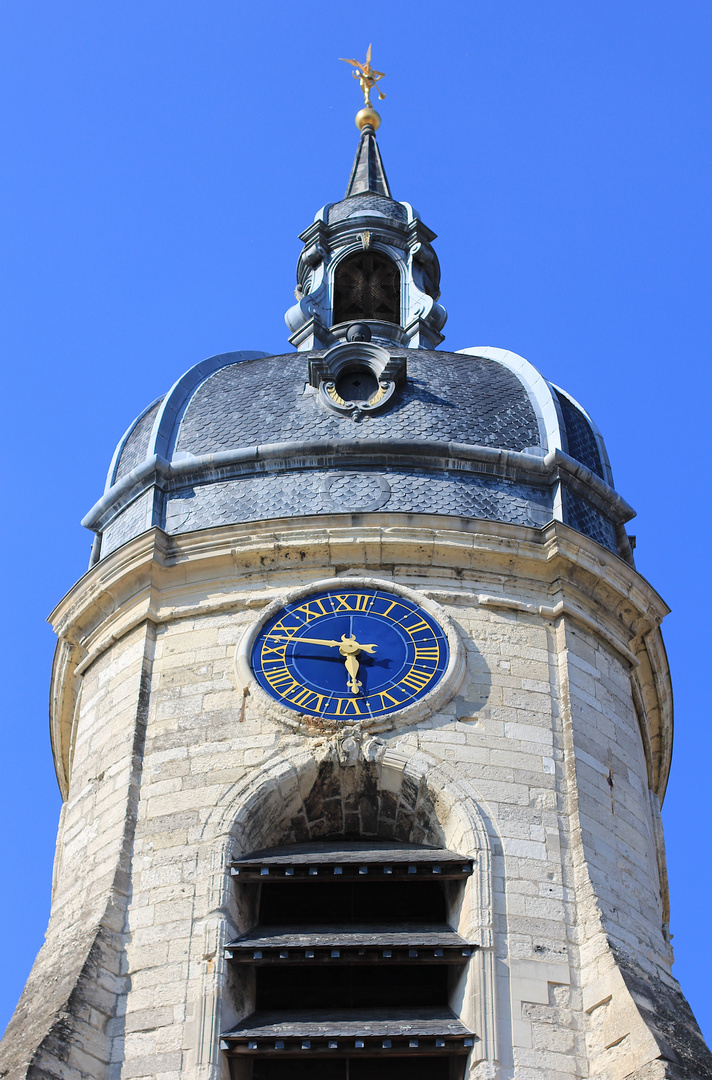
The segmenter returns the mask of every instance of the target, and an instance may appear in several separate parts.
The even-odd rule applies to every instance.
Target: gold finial
[[[385,99],[385,95],[376,84],[386,74],[375,70],[371,66],[371,55],[372,45],[369,43],[365,64],[352,59],[339,58],[350,64],[356,69],[352,73],[353,77],[359,81],[364,97],[365,107],[359,111],[356,117],[356,125],[360,129],[367,125],[372,125],[376,130],[380,124],[380,116],[372,106],[370,98],[371,90],[375,88],[379,100]]]

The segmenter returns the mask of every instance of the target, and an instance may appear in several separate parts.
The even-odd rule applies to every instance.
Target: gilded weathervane
[[[343,62],[351,64],[356,70],[352,72],[353,77],[359,80],[361,89],[364,95],[365,107],[372,108],[370,97],[371,90],[375,88],[378,95],[379,100],[385,99],[385,95],[376,84],[380,79],[384,77],[384,73],[377,71],[371,67],[371,55],[372,45],[369,43],[365,64],[352,59],[340,58]]]

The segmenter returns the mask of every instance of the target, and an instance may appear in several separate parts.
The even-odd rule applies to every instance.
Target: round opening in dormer
[[[379,383],[373,372],[364,368],[359,369],[352,369],[340,375],[336,381],[335,388],[338,395],[345,401],[368,401],[375,395],[379,388]]]
[[[336,268],[334,282],[333,324],[369,319],[400,323],[400,274],[396,265],[388,256],[376,251],[359,251],[345,258]]]

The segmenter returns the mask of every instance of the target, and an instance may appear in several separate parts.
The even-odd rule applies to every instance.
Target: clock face
[[[346,721],[371,719],[405,708],[431,691],[445,674],[449,657],[448,641],[438,622],[426,611],[405,597],[381,589],[347,588],[342,591],[323,591],[286,605],[263,626],[250,653],[252,669],[259,684],[273,698],[296,711]]]

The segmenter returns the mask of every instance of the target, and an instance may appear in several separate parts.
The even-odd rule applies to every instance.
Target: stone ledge
[[[327,577],[371,575],[421,591],[446,588],[450,604],[461,591],[464,602],[494,606],[515,603],[511,618],[577,621],[624,657],[636,671],[646,746],[654,788],[662,798],[669,766],[672,734],[671,687],[659,625],[668,609],[648,583],[627,563],[561,523],[553,522],[540,529],[464,519],[446,519],[436,515],[348,514],[331,516],[329,527],[317,518],[273,521],[247,526],[228,526],[170,537],[156,527],[129,542],[85,574],[49,617],[61,641],[73,646],[55,666],[52,694],[52,736],[60,779],[66,775],[71,731],[71,696],[77,694],[77,681],[110,646],[144,622],[159,624],[225,612],[244,613],[262,608],[290,588],[308,586]],[[502,588],[502,575],[522,582],[518,597],[507,596]]]

